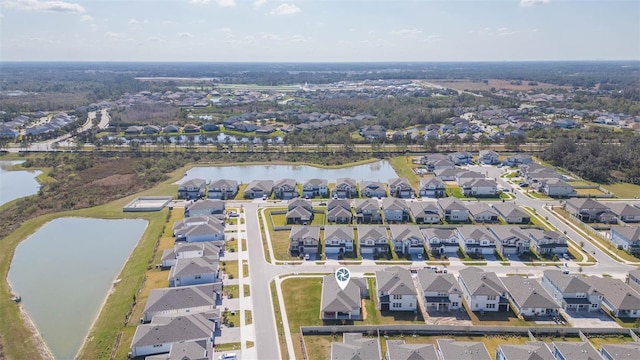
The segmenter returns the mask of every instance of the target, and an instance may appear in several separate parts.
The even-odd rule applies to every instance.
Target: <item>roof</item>
[[[131,346],[132,348],[194,340],[203,340],[211,337],[213,332],[214,322],[209,319],[220,318],[219,310],[210,312],[193,314],[182,316],[171,317],[165,316],[155,316],[151,323],[138,326],[134,335]]]
[[[599,202],[590,198],[570,198],[565,201],[566,205],[579,209],[595,209],[604,211],[609,208],[605,205]]]
[[[226,188],[233,187],[238,187],[238,181],[234,180],[226,179],[217,179],[219,180],[212,181],[209,185],[209,189],[215,188],[228,187]]]
[[[458,232],[463,239],[472,239],[480,241],[483,240],[488,240],[493,243],[495,242],[496,238],[489,231],[487,227],[478,225],[467,225],[465,226],[461,226],[457,228]]]
[[[274,182],[271,180],[254,180],[248,184],[245,190],[245,191],[249,190],[258,189],[263,191],[264,192],[269,192],[272,190]]]
[[[471,203],[467,205],[467,207],[471,215],[475,217],[476,216],[481,214],[485,212],[489,212],[492,215],[498,216],[498,213],[490,207],[487,203],[481,202],[477,202],[475,203]]]
[[[640,359],[640,343],[626,343],[624,344],[602,344],[601,347],[602,349],[612,356],[613,360],[635,360]]]
[[[456,238],[457,240],[457,236],[456,229],[454,228],[446,228],[448,229],[440,228],[428,228],[423,230],[423,234],[424,234],[426,239],[428,240],[434,238],[443,239],[447,239]]]
[[[508,203],[498,203],[493,205],[493,208],[504,217],[515,217],[530,218],[531,216],[520,208],[520,207],[512,203]]]
[[[383,210],[408,210],[408,206],[406,201],[403,199],[391,197],[387,197],[382,200],[382,206]]]
[[[568,275],[564,274],[559,270],[545,270],[542,275],[546,277],[563,293],[589,293],[593,287],[582,278],[576,275]]]
[[[379,342],[377,338],[364,338],[361,333],[343,333],[343,343],[333,342],[331,344],[331,360],[356,360],[377,359],[381,358]]]
[[[440,179],[436,177],[432,177],[428,178],[421,178],[420,183],[420,188],[428,187],[432,186],[438,188],[444,188],[445,186],[444,182]]]
[[[437,345],[442,356],[442,360],[492,360],[485,346],[482,342],[462,342],[451,339],[437,339]]]
[[[640,226],[612,226],[611,229],[612,233],[614,231],[628,240],[633,242],[634,241],[640,241]]]
[[[388,181],[388,183],[390,187],[394,187],[403,185],[406,186],[411,187],[410,183],[409,182],[406,178],[398,177],[397,178],[393,178]]]
[[[349,226],[333,225],[325,225],[324,230],[324,240],[329,239],[335,237],[341,239],[349,240],[354,241],[354,235],[353,228]]]
[[[208,257],[195,257],[197,258],[177,259],[176,265],[172,267],[168,278],[174,278],[181,276],[195,275],[217,273],[219,264],[218,258]]]
[[[320,227],[316,226],[309,226],[295,225],[291,227],[290,238],[291,239],[297,238],[310,237],[316,240],[320,240]]]
[[[398,266],[394,266],[381,271],[376,271],[376,284],[377,290],[387,293],[390,295],[416,295],[416,290],[409,270]]]
[[[311,200],[307,199],[299,198],[293,198],[287,201],[287,207],[290,211],[291,210],[296,207],[312,208],[312,204]]]
[[[446,177],[455,176],[459,173],[463,171],[457,168],[447,168],[445,169],[438,169],[434,170],[434,174],[438,177]]]
[[[306,181],[303,185],[303,187],[313,186],[314,187],[323,186],[327,186],[328,184],[328,180],[324,179],[313,178],[315,179],[310,179]]]
[[[620,216],[640,216],[640,208],[631,205],[626,203],[621,203],[609,203],[605,204],[615,215]]]
[[[295,188],[296,184],[296,180],[292,179],[281,179],[274,182],[273,187],[278,187],[285,186],[285,185],[290,187]]]
[[[351,178],[338,178],[336,181],[336,186],[345,185],[355,187],[356,185],[356,180],[355,180]]]
[[[309,218],[310,220],[312,212],[307,209],[306,208],[301,206],[297,206],[289,210],[286,214],[286,218]]]
[[[183,188],[190,187],[201,187],[205,185],[206,185],[206,181],[203,179],[196,178],[194,179],[190,179],[182,183],[179,187]]]
[[[356,308],[360,309],[361,307],[360,288],[353,282],[349,281],[343,291],[337,283],[334,273],[324,277],[322,283],[322,287],[321,304],[320,308],[322,312],[328,311],[331,312],[349,312]]]
[[[391,233],[391,238],[396,241],[400,240],[400,241],[413,238],[420,240],[424,243],[424,237],[417,225],[389,225]]]
[[[489,179],[476,179],[467,184],[466,182],[466,185],[474,187],[496,187],[497,183],[493,180]]]
[[[388,235],[385,226],[377,225],[357,225],[358,240],[359,242],[367,238],[380,239],[384,238],[388,240]]]
[[[367,210],[376,210],[376,212],[379,208],[379,204],[377,200],[375,199],[367,198],[369,199],[356,199],[355,202],[355,207],[356,211]]]
[[[350,211],[351,207],[351,201],[347,199],[330,199],[327,205],[327,209],[330,210],[336,207],[341,207]]]
[[[327,212],[327,217],[338,218],[343,218],[352,217],[353,215],[351,211],[339,206],[333,208]]]
[[[195,202],[187,206],[185,210],[187,211],[196,210],[202,210],[217,209],[221,208],[224,209],[225,207],[225,202],[221,200],[215,200],[205,199],[207,200],[203,200]]]
[[[448,198],[439,199],[437,202],[442,209],[451,211],[452,210],[468,210],[464,203],[456,198],[452,197],[446,197]]]
[[[606,301],[618,310],[640,310],[640,294],[627,284],[618,279],[604,278],[593,276],[586,278],[587,283],[591,284],[603,294]]]
[[[436,273],[433,269],[420,269],[417,273],[418,279],[423,292],[445,292],[451,294],[456,293],[460,293],[459,285],[453,274]]]
[[[556,303],[551,296],[536,279],[523,278],[519,276],[509,276],[507,277],[501,278],[502,283],[504,284],[513,300],[518,304],[520,308],[533,308],[556,309],[560,308],[559,304]]]
[[[438,360],[438,358],[434,344],[406,344],[404,340],[389,340],[386,342],[387,346],[387,350],[389,358],[395,360]]]
[[[562,239],[562,238],[566,239],[566,236],[556,231],[550,230],[544,230],[533,228],[529,230],[530,239],[531,238],[535,240],[538,240],[546,238],[547,239]]]
[[[505,356],[506,360],[556,360],[550,350],[544,342],[526,342],[528,343],[523,345],[509,344],[503,344],[499,345],[499,348]]]
[[[497,239],[501,241],[512,237],[516,237],[525,241],[529,242],[528,230],[519,228],[519,227],[511,225],[503,225],[501,226],[494,226],[490,227],[490,231],[495,235]]]
[[[467,267],[459,271],[459,278],[462,279],[468,290],[471,295],[492,296],[502,296],[503,293],[506,293],[506,289],[496,274],[492,272],[485,272],[481,269],[476,267]]]
[[[145,305],[144,312],[154,312],[178,309],[190,308],[215,305],[214,292],[215,288],[213,284],[199,285],[169,288],[151,289]]]
[[[199,341],[191,341],[174,343],[172,346],[167,360],[210,360],[213,353],[212,343],[205,340],[201,340]]]
[[[210,223],[206,223],[204,224],[199,224],[187,227],[184,232],[185,237],[186,236],[211,235],[213,235],[224,231],[224,227],[222,224]]]
[[[372,181],[365,180],[361,181],[360,186],[361,190],[368,188],[377,190],[380,189],[384,191],[386,191],[383,183],[376,181]]]
[[[416,201],[416,202],[409,202],[409,208],[414,217],[424,216],[425,214],[429,213],[433,215],[438,215],[439,217],[441,211],[439,207],[435,203],[431,202]]]
[[[588,342],[556,342],[552,342],[552,346],[558,349],[558,350],[562,355],[565,360],[601,360],[602,358],[594,347]]]

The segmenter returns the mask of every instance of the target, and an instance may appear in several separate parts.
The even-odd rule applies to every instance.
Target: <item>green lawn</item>
[[[640,185],[633,184],[629,183],[612,183],[614,184],[600,185],[604,188],[613,193],[616,197],[626,199],[632,199],[636,197],[640,197]]]
[[[249,325],[252,324],[252,311],[250,310],[244,310],[245,314],[245,325]]]
[[[410,183],[414,189],[418,189],[420,186],[420,177],[415,173],[413,169],[412,156],[399,156],[397,157],[393,157],[388,160],[390,164],[398,175],[400,177],[406,178]]]
[[[228,285],[224,286],[224,293],[228,296],[230,296],[235,299],[235,298],[239,298],[239,286],[237,285]]]
[[[278,300],[278,296],[275,281],[271,281],[270,286],[274,315],[276,322],[276,326],[278,334],[278,338],[280,351],[283,359],[288,359],[289,355],[284,334],[285,329],[284,328],[282,320],[282,314],[280,308]]]
[[[237,260],[233,260],[229,261],[223,261],[221,262],[221,266],[222,272],[223,272],[227,275],[229,279],[238,279],[239,275],[238,262]]]

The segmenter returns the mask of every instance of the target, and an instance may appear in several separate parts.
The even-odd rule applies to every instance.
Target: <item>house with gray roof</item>
[[[409,207],[407,201],[403,199],[391,197],[383,198],[382,205],[382,209],[385,219],[388,223],[392,223],[401,222],[403,223],[411,221]]]
[[[560,306],[546,290],[542,286],[536,279],[530,278],[523,278],[517,275],[500,278],[506,288],[508,296],[517,314],[525,318],[531,317],[548,316],[556,316],[560,310]]]
[[[434,171],[434,175],[438,178],[443,181],[456,181],[457,175],[462,172],[464,171],[456,168],[452,168],[454,169],[442,169],[436,170]]]
[[[297,198],[293,198],[287,201],[287,210],[290,211],[298,207],[300,207],[304,208],[309,211],[313,211],[313,208],[311,200],[307,199]]]
[[[496,249],[496,244],[497,240],[491,232],[485,226],[473,225],[468,225],[464,226],[461,226],[457,228],[459,243],[462,250],[466,254],[473,254],[492,255]]]
[[[207,199],[192,203],[186,206],[184,211],[185,213],[185,217],[210,215],[217,214],[223,214],[225,210],[225,201],[219,200],[213,200]]]
[[[308,254],[314,257],[318,254],[320,242],[320,227],[314,226],[305,226],[296,225],[292,226],[289,238],[290,243],[289,250],[292,255]]]
[[[624,344],[602,344],[601,347],[600,353],[605,360],[631,360],[640,359],[640,343],[636,342],[628,342]]]
[[[383,183],[376,181],[372,181],[364,180],[360,182],[360,193],[362,197],[368,197],[370,198],[379,197],[379,198],[387,196],[385,185]]]
[[[377,304],[380,311],[416,311],[417,307],[417,292],[409,270],[398,266],[394,266],[376,272],[376,294],[378,299]]]
[[[498,213],[486,203],[482,202],[476,202],[474,203],[470,203],[467,205],[471,218],[477,223],[498,223]]]
[[[358,224],[365,223],[382,223],[382,217],[380,211],[380,206],[377,200],[373,199],[355,199],[355,206],[356,220]]]
[[[531,216],[523,210],[518,206],[513,203],[509,202],[499,203],[493,204],[493,207],[506,222],[510,224],[529,224],[531,220]]]
[[[416,201],[409,203],[409,210],[414,220],[417,224],[436,224],[440,223],[441,217],[441,210],[435,202]]]
[[[210,312],[173,316],[155,316],[150,324],[139,325],[136,329],[131,345],[132,352],[132,357],[140,357],[150,355],[170,352],[173,344],[181,342],[187,342],[204,341],[213,342],[214,334],[219,327],[220,319],[220,315],[219,311],[214,311]]]
[[[547,345],[543,342],[528,342],[522,345],[518,344],[500,344],[496,350],[496,360],[556,360]]]
[[[245,189],[244,194],[244,198],[254,199],[261,198],[265,196],[269,197],[272,193],[274,182],[271,180],[255,180],[250,182]]]
[[[603,204],[608,207],[613,214],[620,220],[626,223],[633,223],[640,222],[640,208],[626,203],[615,202],[617,203],[609,203]]]
[[[582,276],[565,274],[561,271],[557,270],[544,270],[541,282],[542,286],[546,289],[555,301],[560,304],[563,309],[569,311],[599,311],[603,297],[603,293],[598,289],[588,282]]]
[[[211,216],[198,216],[188,218],[181,222],[174,223],[174,234],[177,241],[197,242],[212,241],[216,242],[215,245],[220,246],[224,245],[225,236],[223,223]],[[187,221],[187,219],[192,219],[192,221]]]
[[[415,192],[412,187],[408,180],[404,178],[399,177],[397,178],[390,179],[388,183],[390,196],[394,197],[407,199],[410,198],[415,197]]]
[[[446,190],[444,182],[440,178],[436,177],[430,177],[428,178],[420,178],[420,184],[419,193],[421,197],[436,198],[444,197]]]
[[[551,230],[529,229],[529,236],[532,250],[541,255],[550,254],[561,254],[568,253],[568,238],[564,235],[556,231]]]
[[[640,254],[640,227],[636,226],[611,226],[609,234],[609,240],[619,248],[624,250],[632,254]]]
[[[170,287],[175,287],[206,284],[221,282],[219,262],[218,258],[214,257],[193,257],[195,258],[178,259],[175,264],[170,270],[168,278]]]
[[[453,197],[446,197],[448,198],[438,199],[437,203],[442,211],[444,220],[447,222],[469,222],[469,211],[465,204],[461,201]]]
[[[363,333],[343,333],[343,343],[335,342],[331,342],[331,360],[381,359],[381,350],[379,341],[377,337],[363,337]]]
[[[491,179],[480,178],[465,182],[461,185],[461,189],[463,193],[466,197],[493,197],[498,195],[497,182]]]
[[[499,162],[499,155],[497,152],[490,150],[480,150],[479,154],[479,158],[478,160],[480,164],[486,164],[491,165],[498,164]]]
[[[389,238],[386,227],[377,225],[358,225],[357,230],[359,253],[362,255],[372,255],[385,254],[389,253]]]
[[[394,249],[397,254],[423,254],[425,250],[424,245],[425,240],[418,226],[414,225],[390,225],[391,239]]]
[[[354,242],[354,231],[351,226],[329,225],[325,225],[324,230],[324,249],[326,255],[332,254],[336,254],[355,253]]]
[[[458,283],[460,284],[464,299],[471,311],[489,311],[493,312],[498,311],[508,311],[510,306],[507,296],[507,291],[502,282],[494,272],[486,272],[479,268],[475,267],[468,267],[463,269],[459,272]]]
[[[386,359],[391,360],[439,360],[434,344],[408,344],[403,340],[387,340],[386,342],[387,348]]]
[[[206,257],[219,258],[221,250],[221,248],[212,242],[198,242],[194,243],[176,243],[173,248],[164,249],[162,256],[162,267],[165,268],[175,266],[177,259],[185,259],[199,257]]]
[[[185,181],[178,186],[178,191],[177,195],[179,199],[198,199],[204,197],[206,188],[206,181],[203,179],[191,179],[186,181]]]
[[[483,342],[477,342],[457,341],[453,339],[436,339],[439,356],[441,360],[492,360]]]
[[[632,287],[637,291],[640,292],[640,269],[635,269],[629,271],[626,282],[628,284]]]
[[[585,222],[601,221],[602,214],[609,212],[609,208],[605,205],[591,198],[574,198],[570,199],[567,199],[564,204],[564,209],[572,215]]]
[[[308,210],[308,208],[303,206],[297,206],[288,210],[285,216],[287,224],[294,224],[309,225],[313,219],[314,215],[312,211]]]
[[[640,318],[640,294],[633,288],[619,279],[605,278],[594,276],[590,276],[586,278],[586,282],[598,289],[603,296],[602,307],[609,311],[613,315],[620,318]]]
[[[347,224],[351,224],[353,219],[353,214],[351,211],[350,207],[347,209],[341,206],[336,206],[327,211],[327,222],[332,223]],[[342,200],[341,198],[336,200]]]
[[[355,179],[349,178],[337,178],[335,187],[332,190],[332,197],[343,199],[358,198],[357,184]]]
[[[458,172],[456,175],[456,180],[457,184],[461,187],[468,183],[470,183],[476,180],[485,179],[485,175],[482,174],[474,171],[461,171],[463,172]]]
[[[510,166],[516,166],[524,164],[529,164],[533,162],[531,155],[527,154],[523,154],[519,153],[508,157],[505,162],[505,165]]]
[[[172,344],[170,353],[148,356],[144,360],[213,360],[214,352],[213,347],[213,343],[206,340],[199,340],[201,341],[185,342],[184,341]]]
[[[513,225],[506,225],[504,226],[495,226],[489,227],[489,231],[494,235],[497,240],[496,243],[496,251],[504,256],[513,255],[519,255],[530,251],[530,239],[528,234],[528,230],[522,229]]]
[[[446,254],[456,254],[459,248],[459,242],[457,230],[453,228],[427,228],[422,231],[425,238],[425,242],[432,255],[436,256]]]
[[[421,291],[425,299],[425,304],[427,311],[446,311],[459,310],[463,308],[462,299],[462,292],[459,284],[453,274],[436,273],[433,269],[420,269],[417,273]]]
[[[209,284],[189,286],[164,288],[152,289],[146,301],[141,322],[148,323],[157,315],[172,316],[176,316],[202,312],[215,311],[217,299],[221,299],[222,289],[221,283],[216,284]]]
[[[344,289],[340,288],[334,274],[331,274],[324,277],[322,283],[322,291],[320,308],[322,320],[360,320],[363,318],[362,309],[361,292],[356,282],[352,281],[348,282]]]
[[[220,199],[224,200],[231,199],[235,198],[239,190],[238,181],[234,180],[226,179],[218,179],[210,182],[208,189],[208,199]]]
[[[565,341],[559,342],[553,341],[550,346],[552,353],[556,359],[567,360],[600,360],[601,356],[589,341],[575,342]]]
[[[277,181],[273,185],[273,191],[275,198],[280,199],[288,200],[299,196],[297,188],[297,184],[296,180],[292,179],[282,179]]]
[[[337,207],[341,207],[345,209],[350,211],[351,209],[351,200],[347,199],[333,198],[328,201],[327,206],[327,210],[330,211]]]
[[[329,197],[328,181],[325,179],[319,179],[311,179],[305,182],[302,186],[303,196],[310,198],[319,197],[324,198]]]

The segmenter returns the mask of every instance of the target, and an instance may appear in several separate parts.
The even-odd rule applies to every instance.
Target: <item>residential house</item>
[[[206,181],[202,179],[192,179],[185,181],[178,186],[178,199],[198,199],[204,197],[205,193],[206,185]]]
[[[529,237],[531,241],[531,249],[538,254],[542,255],[551,254],[563,254],[568,253],[568,238],[559,232],[550,230],[530,229],[529,232]]]
[[[420,186],[419,193],[421,197],[437,198],[444,197],[446,192],[446,187],[442,180],[436,177],[430,177],[426,178],[421,178],[420,182]]]
[[[176,241],[185,241],[190,243],[195,242],[215,241],[217,246],[223,245],[225,237],[224,228],[224,223],[210,216],[199,216],[188,218],[194,220],[190,221],[185,220],[174,224],[174,234],[176,238]]]
[[[434,344],[408,344],[403,340],[386,340],[387,349],[386,358],[388,360],[439,360]]]
[[[542,286],[546,289],[555,301],[566,311],[599,311],[603,297],[603,293],[589,283],[582,276],[565,274],[559,270],[544,270],[541,282]]]
[[[130,126],[126,128],[124,132],[127,135],[137,135],[141,134],[144,128],[141,126]]]
[[[320,227],[312,226],[305,226],[295,225],[292,226],[289,238],[290,243],[289,250],[292,255],[299,255],[303,254],[315,257],[319,253],[320,237]]]
[[[339,223],[346,224],[351,224],[353,215],[351,209],[350,200],[344,199],[339,199],[335,198],[330,200],[329,201],[327,207],[327,222]]]
[[[287,224],[293,224],[308,225],[312,222],[314,215],[312,211],[307,208],[303,206],[296,206],[287,211],[285,216]]]
[[[198,257],[211,257],[215,259],[218,259],[222,248],[214,244],[214,242],[199,242],[195,243],[176,243],[173,248],[164,249],[162,256],[162,268],[168,268],[174,266],[178,259],[186,259]]]
[[[513,255],[519,255],[530,251],[530,239],[528,233],[528,231],[512,225],[496,226],[489,227],[489,229],[496,239],[496,251],[504,256]]]
[[[461,226],[457,228],[459,243],[462,250],[465,254],[472,254],[493,255],[496,248],[496,239],[486,227],[475,225],[469,225],[465,226]]]
[[[387,254],[389,251],[389,237],[386,229],[384,226],[368,225],[358,225],[357,228],[359,252],[363,256],[366,254],[370,255]]]
[[[220,326],[220,312],[216,310],[209,312],[172,316],[155,316],[150,324],[138,325],[131,343],[131,357],[133,358],[156,354],[166,353],[170,352],[173,345],[182,342],[191,342],[204,341],[209,343],[213,342],[215,332]]]
[[[537,182],[543,179],[559,178],[561,176],[553,169],[537,163],[530,163],[518,166],[519,170],[521,174],[527,181],[532,182]]]
[[[203,123],[202,129],[207,132],[214,131],[219,131],[220,128],[219,125],[218,125],[214,123],[205,123],[204,125]]]
[[[363,337],[363,333],[343,333],[343,343],[333,342],[331,344],[331,351],[330,360],[336,360],[363,359],[381,359],[381,353],[380,344],[377,337]]]
[[[469,222],[469,211],[463,202],[453,197],[446,198],[440,199],[436,202],[442,211],[444,220],[447,222]]]
[[[298,197],[299,194],[297,188],[297,182],[293,179],[284,179],[276,181],[273,185],[273,192],[275,197],[279,199],[289,200],[293,198]]]
[[[441,360],[492,360],[483,342],[479,342],[457,341],[453,339],[436,339],[439,356]]]
[[[390,197],[386,198],[382,201],[382,210],[386,221],[390,223],[391,222],[410,222],[410,213],[409,208],[407,202],[403,199]]]
[[[395,252],[399,254],[423,254],[425,249],[424,247],[425,239],[418,226],[414,225],[390,225],[391,239]]]
[[[457,175],[463,171],[459,169],[453,168],[455,169],[442,169],[434,171],[435,176],[443,181],[456,181]]]
[[[290,211],[296,208],[301,207],[309,211],[309,212],[313,211],[312,201],[308,199],[294,198],[287,201],[287,210]]]
[[[634,270],[630,270],[627,277],[626,283],[628,284],[637,291],[640,292],[640,269],[636,269]]]
[[[640,227],[636,226],[612,226],[609,235],[610,241],[618,247],[632,254],[640,254]]]
[[[458,173],[457,172],[455,181],[457,182],[458,186],[462,187],[469,183],[474,182],[472,181],[478,180],[485,179],[485,175],[479,173],[474,171],[463,171]]]
[[[492,272],[485,272],[481,269],[477,267],[468,267],[461,270],[459,273],[458,281],[461,287],[463,297],[470,311],[488,311],[492,312],[499,311],[508,311],[510,306],[508,301],[506,289],[496,274]]]
[[[319,197],[324,198],[329,197],[328,182],[326,179],[310,179],[304,183],[302,188],[303,192],[303,196],[309,198]]]
[[[163,128],[163,133],[167,134],[170,133],[179,133],[181,128],[175,125],[168,125]]]
[[[433,228],[428,228],[423,230],[423,233],[427,247],[434,256],[446,254],[456,254],[459,248],[459,241],[456,229],[450,228],[445,229]]]
[[[605,205],[597,201],[590,198],[574,198],[565,200],[564,208],[568,213],[578,218],[584,222],[602,221],[602,215],[609,212],[609,208]]]
[[[368,140],[386,139],[386,128],[381,125],[367,125],[359,128],[359,134]]]
[[[336,180],[336,184],[332,191],[332,197],[342,199],[358,198],[358,193],[356,184],[357,184],[355,180],[350,178],[339,178]]]
[[[636,342],[628,342],[624,344],[602,344],[600,352],[601,356],[606,360],[629,360],[640,359],[640,343]]]
[[[640,208],[626,203],[615,202],[617,203],[609,203],[605,204],[615,216],[620,220],[626,223],[631,223],[640,222]]]
[[[456,165],[465,165],[469,163],[469,162],[473,160],[473,154],[469,152],[464,151],[462,152],[456,152],[449,155],[449,159]]]
[[[496,360],[557,360],[553,355],[547,345],[543,342],[528,342],[522,345],[512,344],[500,344],[496,351]]]
[[[376,290],[378,309],[382,311],[411,311],[415,312],[417,309],[417,295],[410,271],[405,268],[394,266],[376,272]]]
[[[477,202],[475,203],[470,203],[467,205],[471,218],[477,223],[498,223],[498,213],[494,210],[488,204],[481,202]]]
[[[177,316],[210,311],[215,310],[217,300],[221,299],[222,288],[220,283],[216,284],[210,283],[211,284],[166,288],[151,289],[143,311],[143,317],[140,319],[142,323],[149,323],[156,315],[171,316]]]
[[[263,196],[269,197],[273,189],[274,182],[271,180],[255,180],[250,182],[245,189],[244,194],[244,198],[255,199],[265,197]]]
[[[152,125],[145,125],[143,128],[142,133],[145,134],[158,134],[160,133],[160,129],[158,126]]]
[[[559,313],[560,306],[546,290],[542,286],[536,279],[530,278],[524,278],[516,275],[500,278],[506,288],[508,296],[517,314],[525,318],[544,316],[555,316]]]
[[[400,177],[396,178],[390,179],[388,183],[389,187],[389,192],[390,196],[400,198],[411,198],[415,197],[415,192],[406,178],[401,178]]]
[[[427,311],[446,311],[459,310],[463,309],[462,300],[462,292],[458,283],[453,274],[436,273],[433,269],[422,269],[417,271],[417,275],[422,293],[421,295],[425,297],[425,305]]]
[[[211,200],[207,199],[205,200],[199,201],[189,204],[185,206],[185,217],[200,216],[212,215],[217,214],[223,214],[225,210],[225,201],[219,200]]]
[[[413,202],[409,203],[409,209],[414,220],[418,224],[436,224],[440,223],[441,217],[441,210],[435,202],[428,202],[423,201],[419,202]]]
[[[490,150],[480,150],[479,153],[479,159],[478,159],[480,164],[486,164],[491,165],[500,163],[499,159],[499,155],[497,152]]]
[[[184,125],[183,129],[185,133],[199,133],[201,130],[200,126],[198,126],[194,124],[187,124],[185,125]]]
[[[208,198],[213,199],[223,199],[223,200],[235,198],[239,190],[238,181],[234,180],[226,179],[218,179],[220,180],[213,181],[209,184],[208,193]]]
[[[357,223],[382,223],[382,217],[380,213],[380,209],[378,201],[374,199],[355,199],[355,210]]]
[[[640,318],[640,294],[632,287],[619,279],[605,278],[594,276],[590,276],[586,278],[586,282],[598,289],[603,296],[602,303],[602,307],[609,311],[613,315],[619,318]]]
[[[372,198],[376,197],[380,198],[382,197],[386,197],[386,191],[385,186],[382,182],[372,181],[363,180],[360,184],[360,190],[361,196],[366,197]]]
[[[195,257],[193,258],[177,259],[176,263],[171,269],[169,273],[169,287],[175,287],[206,284],[221,282],[220,275],[219,261],[217,257]]]
[[[455,168],[455,164],[447,159],[429,159],[425,164],[427,171],[431,172],[435,172],[436,170],[453,169]]]
[[[463,183],[461,187],[463,194],[467,197],[493,197],[498,195],[497,183],[494,180],[481,178],[483,179],[475,179],[471,181]]]
[[[505,162],[505,165],[512,166],[518,166],[520,165],[533,163],[533,159],[532,159],[531,155],[519,153],[508,157],[507,158]]]
[[[523,210],[518,206],[510,202],[506,202],[502,203],[493,204],[493,207],[507,223],[512,224],[528,224],[532,221],[530,215]]]
[[[359,288],[355,281],[349,281],[343,290],[339,285],[333,273],[324,277],[322,282],[321,305],[320,303],[321,318],[324,320],[359,320],[363,319],[361,293]]]
[[[333,254],[339,254],[343,255],[346,253],[354,253],[354,232],[353,228],[349,226],[331,225],[324,225],[324,249],[326,255]]]
[[[549,348],[556,360],[582,360],[601,359],[601,358],[598,352],[589,341],[575,342],[559,342],[553,341]]]

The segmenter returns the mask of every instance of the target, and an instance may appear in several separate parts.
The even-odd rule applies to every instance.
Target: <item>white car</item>
[[[237,355],[234,353],[224,353],[220,355],[219,360],[235,360],[237,359]]]

